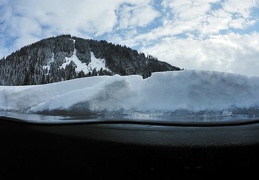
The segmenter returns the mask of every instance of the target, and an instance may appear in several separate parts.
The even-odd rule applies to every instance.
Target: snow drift
[[[76,115],[110,112],[139,112],[158,113],[182,111],[194,112],[207,111],[217,111],[228,112],[228,110],[253,108],[258,109],[259,105],[259,77],[256,76],[252,77],[236,74],[207,71],[186,71],[178,71],[153,73],[151,77],[144,79],[140,76],[136,75],[130,76],[104,76],[90,77],[43,85],[27,86],[0,86],[0,110],[11,111],[18,111],[34,113],[38,113]]]

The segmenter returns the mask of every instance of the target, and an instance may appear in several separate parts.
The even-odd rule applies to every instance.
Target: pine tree
[[[31,85],[31,81],[29,72],[27,72],[24,79],[23,84],[24,85]]]

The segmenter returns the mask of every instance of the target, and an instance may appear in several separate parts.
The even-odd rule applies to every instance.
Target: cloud
[[[184,68],[191,69],[197,69],[218,70],[248,74],[258,74],[257,70],[259,66],[256,60],[258,56],[258,24],[259,0],[247,0],[243,1],[231,0],[163,0],[159,1],[153,0],[57,0],[18,0],[0,0],[0,58],[7,55],[23,46],[30,44],[41,39],[62,34],[70,34],[84,38],[103,39],[115,43],[125,45],[155,56],[174,65]]]
[[[248,27],[253,25],[256,21],[251,18],[252,11],[255,4],[253,0],[249,0],[245,2],[236,3],[236,1],[224,1],[222,2],[218,0],[203,0],[189,1],[191,0],[174,1],[164,0],[162,4],[164,9],[170,9],[168,10],[171,15],[167,16],[164,20],[163,26],[157,28],[148,33],[142,34],[138,37],[139,40],[143,39],[147,39],[151,40],[156,39],[163,37],[170,37],[181,34],[190,33],[194,33],[199,36],[207,36],[213,34],[217,34],[224,30],[229,30],[230,28],[239,29],[244,29]],[[239,5],[232,6],[234,3]],[[215,8],[218,6],[219,8]]]
[[[118,29],[125,29],[129,28],[142,27],[147,25],[151,22],[157,17],[159,16],[159,14],[151,5],[147,4],[145,4],[141,6],[132,6],[128,4],[123,4],[125,5],[122,5],[118,12],[119,21],[119,25]]]
[[[1,10],[3,10],[0,18],[1,26],[1,34],[7,37],[5,43],[7,46],[9,38],[15,41],[8,47],[12,50],[16,49],[40,39],[61,34],[73,34],[73,35],[87,38],[92,37],[97,37],[110,32],[117,26],[126,28],[138,26],[144,26],[151,22],[159,14],[149,5],[150,1],[138,0],[90,0],[79,0],[75,1],[71,0],[41,0],[37,1],[33,0],[22,0],[18,1],[14,0],[6,0],[1,3]],[[122,7],[131,7],[125,12],[119,15],[125,16],[126,21],[119,17],[116,13],[120,6],[123,5]],[[128,22],[126,16],[129,15],[129,22]],[[126,2],[128,6],[124,5]]]
[[[102,6],[97,6],[98,0],[94,4],[94,1],[84,0],[79,0],[75,2],[66,0],[67,1],[56,0],[53,5],[50,0],[51,8],[48,6],[43,9],[45,11],[39,15],[37,19],[38,19],[41,24],[45,24],[58,27],[61,30],[66,30],[81,28],[89,28],[89,32],[95,31],[93,32],[100,33],[110,31],[116,21],[116,16],[115,18],[114,10],[117,5],[113,3],[108,4],[109,1],[102,2]],[[42,7],[37,6],[38,10],[42,10]],[[42,0],[43,4],[49,4]],[[43,15],[45,12],[47,16]],[[91,25],[92,29],[88,26]]]
[[[153,55],[176,66],[188,69],[201,69],[222,71],[239,73],[249,75],[259,75],[258,46],[259,37],[258,36],[258,28],[253,30],[247,30],[256,24],[257,20],[253,15],[256,5],[256,1],[250,0],[243,2],[236,3],[236,1],[204,0],[189,1],[189,0],[178,1],[164,0],[162,4],[164,14],[161,20],[163,21],[162,25],[147,32],[138,34],[136,33],[131,36],[127,36],[119,42],[126,44],[126,42],[134,46],[141,46],[140,51]]]
[[[57,32],[75,32],[79,29],[88,29],[87,32],[93,32],[98,34],[111,31],[112,27],[116,22],[116,17],[114,11],[116,7],[116,3],[110,3],[108,6],[108,1],[102,2],[102,6],[98,6],[98,0],[94,1],[84,0],[73,1],[69,0],[57,0],[53,1],[49,0],[40,1],[28,0],[17,1],[9,0],[9,6],[12,7],[12,17],[11,17],[5,21],[14,26],[11,30],[22,35],[22,34],[26,33],[17,29],[20,25],[22,28],[24,22],[28,19],[35,21],[31,25],[37,24],[42,27],[54,29]],[[22,17],[23,19],[19,18]]]
[[[212,35],[208,38],[204,40],[190,37],[185,39],[177,38],[166,38],[162,40],[158,43],[150,48],[142,49],[146,53],[154,55],[160,59],[185,69],[213,70],[217,71],[232,72],[249,75],[259,75],[259,70],[258,72],[259,64],[259,33],[255,33],[243,35],[232,33],[225,35]]]

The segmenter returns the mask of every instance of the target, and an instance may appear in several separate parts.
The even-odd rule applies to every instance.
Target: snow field
[[[231,108],[244,108],[259,107],[259,76],[250,77],[236,74],[208,71],[190,71],[186,70],[184,71],[163,72],[153,73],[151,77],[144,79],[140,76],[136,75],[130,76],[99,76],[83,78],[44,85],[28,86],[0,86],[0,110],[9,110],[31,112],[35,113],[46,112],[51,114],[53,112],[64,112],[74,114],[98,113],[104,111],[125,111],[129,112],[133,111],[142,112],[170,112],[178,110],[198,111],[209,110],[213,111],[218,110],[220,111]]]

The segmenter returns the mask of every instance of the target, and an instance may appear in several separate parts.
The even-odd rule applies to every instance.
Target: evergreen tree
[[[0,85],[22,85],[41,84],[61,81],[81,77],[101,75],[115,75],[113,74],[127,75],[136,74],[141,75],[145,78],[151,76],[152,72],[165,71],[177,71],[181,69],[164,62],[158,61],[159,60],[151,55],[146,55],[135,50],[133,50],[125,46],[117,45],[103,41],[99,41],[74,37],[70,35],[62,35],[60,36],[47,38],[22,48],[5,57],[0,60]],[[79,60],[87,65],[88,65],[91,60],[91,51],[95,56],[96,58],[105,59],[105,65],[107,69],[103,68],[99,69],[94,68],[93,71],[86,74],[83,72],[76,72],[76,64],[71,62],[64,69],[62,66],[66,59],[71,57],[75,51]]]
[[[24,79],[23,84],[24,85],[31,85],[31,83],[30,74],[27,72]]]

